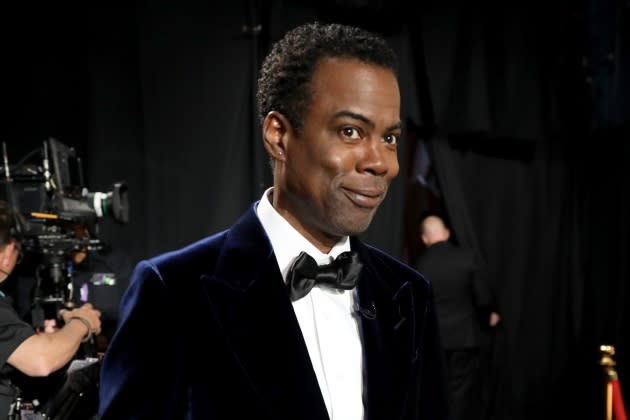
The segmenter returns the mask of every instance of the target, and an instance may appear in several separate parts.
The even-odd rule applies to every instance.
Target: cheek
[[[398,174],[400,169],[398,160],[397,155],[398,154],[394,153],[390,160],[389,166],[390,170],[389,169],[389,174],[392,179],[396,177]]]
[[[331,148],[323,155],[322,166],[326,172],[336,175],[343,173],[348,173],[354,170],[359,158],[353,150],[341,148]]]
[[[332,154],[327,157],[326,162],[326,168],[334,170],[346,170],[347,172],[347,167],[351,166],[349,156],[339,153],[335,153],[337,154]]]

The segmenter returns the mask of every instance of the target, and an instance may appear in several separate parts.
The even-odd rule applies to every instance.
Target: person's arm
[[[94,309],[91,304],[85,304],[79,308],[69,311],[64,309],[60,313],[65,322],[64,327],[53,333],[43,333],[31,336],[21,343],[11,354],[7,360],[9,364],[28,376],[47,376],[67,364],[75,355],[83,339],[93,334],[99,334],[101,329],[100,311]]]
[[[501,320],[501,318],[497,308],[496,301],[494,294],[490,287],[487,269],[484,267],[479,267],[472,273],[472,293],[481,327],[485,329],[496,327]]]

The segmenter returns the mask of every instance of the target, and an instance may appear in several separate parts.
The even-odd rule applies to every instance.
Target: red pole
[[[613,411],[615,420],[627,420],[627,417],[622,396],[620,383],[618,377],[610,380],[612,384],[613,394]]]

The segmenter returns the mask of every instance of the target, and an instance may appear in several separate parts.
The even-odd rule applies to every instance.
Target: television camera
[[[109,217],[121,224],[127,223],[129,217],[128,190],[125,182],[115,182],[108,192],[93,192],[88,190],[85,185],[81,158],[75,149],[51,137],[44,141],[42,147],[30,152],[16,164],[10,165],[6,146],[3,142],[3,164],[0,173],[0,197],[10,204],[16,217],[14,236],[25,254],[34,254],[41,257],[34,274],[36,279],[32,304],[32,323],[35,328],[43,329],[45,319],[57,319],[58,309],[73,307],[73,272],[76,265],[91,252],[104,250],[105,245],[99,237],[99,218]]]

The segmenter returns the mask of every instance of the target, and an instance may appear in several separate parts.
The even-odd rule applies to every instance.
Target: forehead
[[[390,120],[398,121],[400,109],[400,95],[398,83],[395,75],[392,70],[376,65],[363,62],[356,59],[340,58],[326,58],[319,61],[315,68],[311,82],[312,94],[313,93],[311,106],[334,112],[344,109],[363,114],[371,118],[380,115]]]

